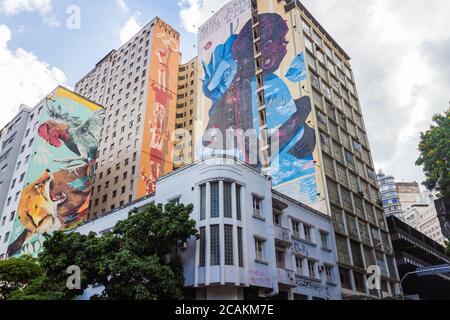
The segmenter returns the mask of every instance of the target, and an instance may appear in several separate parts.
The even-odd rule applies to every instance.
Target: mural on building
[[[242,134],[252,130],[255,136],[259,136],[260,121],[254,48],[254,32],[250,1],[236,0],[226,6],[199,30],[199,58],[202,63],[202,96],[198,102],[203,114],[203,136],[201,141],[197,142],[197,157],[206,157],[213,154],[225,154],[234,156],[257,167],[261,167],[261,161],[253,162],[250,155],[256,144]],[[259,11],[259,27],[262,77],[269,145],[276,133],[278,139],[279,147],[277,152],[272,153],[270,173],[272,175],[274,188],[304,203],[313,204],[318,201],[319,188],[318,183],[319,175],[317,170],[318,156],[316,148],[316,133],[312,125],[312,109],[310,97],[302,88],[308,78],[303,52],[294,50],[294,46],[288,45],[293,35],[286,20],[279,13]],[[236,138],[231,145],[226,143],[228,129],[237,130]],[[222,140],[223,144],[218,145],[217,142]]]
[[[52,96],[46,97],[46,106],[42,111],[33,152],[25,179],[25,187],[22,192],[14,225],[8,249],[8,256],[24,254],[37,255],[42,248],[43,234],[61,230],[73,229],[86,220],[88,215],[91,189],[94,175],[94,168],[104,111],[101,107],[59,86]]]
[[[141,168],[140,172],[141,178],[138,184],[137,198],[145,196],[154,192],[157,179],[161,176],[168,173],[173,170],[173,147],[172,138],[175,128],[176,97],[178,76],[178,67],[180,63],[179,40],[179,34],[162,20],[158,19],[155,25],[151,56],[150,84],[149,96],[147,101],[143,140],[143,147],[141,157]]]

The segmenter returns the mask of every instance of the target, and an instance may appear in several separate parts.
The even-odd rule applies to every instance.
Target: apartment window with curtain
[[[285,269],[285,254],[284,250],[276,248],[276,258],[277,268],[284,269]]]
[[[262,211],[261,213],[262,207],[262,200],[259,198],[255,196],[253,196],[253,212],[254,216],[258,217],[262,217]]]
[[[220,214],[219,207],[219,182],[214,182],[210,184],[211,186],[211,193],[210,197],[211,201],[211,218],[218,218]]]
[[[242,187],[237,185],[236,188],[236,196],[237,216],[237,220],[239,220],[239,222],[242,218],[241,197],[241,191]]]
[[[243,241],[242,228],[238,227],[237,229],[238,245],[238,259],[239,267],[244,267],[243,250]]]
[[[219,225],[211,225],[210,228],[210,258],[211,266],[221,265],[220,264],[220,234]]]
[[[326,265],[325,267],[326,281],[329,283],[334,283],[334,277],[333,272],[334,274],[333,268],[334,270],[333,266]]]
[[[321,244],[323,249],[329,249],[328,238],[328,233],[323,231],[320,232],[321,238]]]
[[[312,242],[312,237],[313,227],[304,224],[304,227],[305,239],[303,239],[309,242]]]
[[[224,183],[224,217],[228,218],[232,218],[232,196],[231,192],[232,188],[232,184],[230,183]]]
[[[308,274],[310,278],[316,278],[315,266],[315,262],[316,261],[308,260]]]
[[[206,218],[206,185],[202,185],[200,188],[200,218],[201,220],[205,220]]]
[[[231,225],[226,225],[224,226],[225,250],[225,265],[230,265],[228,266],[234,265],[233,248],[233,226]]]
[[[199,248],[200,254],[199,265],[200,267],[204,267],[206,263],[206,229],[205,227],[201,227],[200,230]]]
[[[255,239],[255,252],[256,260],[260,261],[264,261],[265,259],[265,241],[260,239]]]

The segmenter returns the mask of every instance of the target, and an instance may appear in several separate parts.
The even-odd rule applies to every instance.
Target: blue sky
[[[433,114],[444,112],[448,106],[450,91],[450,33],[448,29],[448,13],[450,9],[450,0],[301,0],[322,25],[346,51],[350,56],[376,168],[394,175],[401,181],[422,181],[424,177],[421,168],[415,167],[414,163],[418,156],[417,148],[421,131],[428,130]],[[181,32],[183,61],[187,61],[196,54],[196,28],[229,0],[0,0],[0,127],[4,126],[16,113],[21,103],[32,107],[59,84],[71,87],[112,49],[119,47],[124,38],[130,37],[154,17],[159,16]],[[81,14],[81,30],[70,30],[66,27],[67,9],[71,5],[79,6]]]
[[[52,13],[60,24],[59,26],[53,26],[46,22],[46,17],[36,11],[30,12],[24,11],[15,15],[0,14],[0,24],[8,26],[12,33],[9,48],[21,48],[34,54],[41,60],[62,70],[66,76],[68,85],[72,86],[86,73],[91,69],[93,65],[113,48],[117,48],[121,45],[120,36],[120,30],[133,16],[141,26],[149,22],[153,17],[157,15],[177,29],[183,32],[182,43],[183,60],[191,58],[196,54],[193,45],[196,40],[195,34],[188,32],[182,28],[178,14],[179,6],[176,0],[163,1],[149,0],[126,0],[126,9],[120,5],[118,1],[112,0],[95,0],[91,1],[81,0],[59,0],[52,3]],[[66,11],[71,4],[79,6],[81,14],[81,30],[69,30],[66,26],[66,21],[69,16]]]

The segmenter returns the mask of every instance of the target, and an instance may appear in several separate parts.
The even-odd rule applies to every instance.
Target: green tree
[[[434,190],[438,191],[441,197],[450,197],[450,108],[443,114],[445,115],[437,114],[433,116],[433,121],[434,123],[428,131],[424,133],[421,133],[421,140],[419,146],[420,156],[416,163],[419,166],[423,166],[426,177],[424,184],[430,191]]]
[[[13,292],[22,290],[27,287],[27,285],[35,279],[40,277],[43,275],[43,271],[37,260],[29,256],[23,256],[18,258],[11,258],[0,262],[0,299],[9,299]]]
[[[133,210],[130,214],[128,219],[120,222],[114,227],[111,233],[100,237],[93,233],[86,236],[75,233],[68,233],[58,232],[48,237],[44,243],[44,251],[40,254],[39,259],[49,283],[60,289],[61,296],[65,299],[71,299],[84,291],[88,286],[101,284],[106,288],[101,295],[93,298],[101,299],[142,300],[165,299],[181,299],[184,283],[183,268],[181,260],[177,252],[178,244],[197,234],[195,226],[195,221],[190,219],[193,207],[189,206],[169,204],[165,206],[152,204],[140,210]],[[65,286],[68,276],[65,270],[72,265],[80,266],[81,272],[81,290],[68,290]]]

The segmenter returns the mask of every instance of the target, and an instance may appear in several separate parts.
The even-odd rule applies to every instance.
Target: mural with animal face
[[[250,2],[246,0],[234,0],[224,7],[199,30],[199,58],[203,66],[201,71],[202,85],[202,95],[198,101],[204,133],[201,141],[197,141],[197,158],[204,158],[214,154],[228,154],[259,168],[263,167],[258,155],[256,164],[252,155],[259,152],[259,140],[255,144],[247,136],[240,139],[239,131],[246,133],[253,131],[254,137],[259,137],[260,126],[259,101],[257,93],[262,81],[269,146],[275,148],[273,141],[278,140],[278,150],[272,149],[269,172],[272,177],[273,187],[297,200],[313,205],[319,201],[318,196],[323,190],[318,185],[320,175],[317,165],[319,158],[317,150],[315,129],[311,126],[312,120],[312,107],[310,97],[306,90],[300,88],[307,86],[308,74],[305,64],[303,49],[298,45],[296,51],[291,44],[294,32],[290,29],[289,24],[281,15],[285,13],[280,5],[280,11],[274,10],[278,2],[269,0],[258,1],[258,7],[263,7],[266,2],[272,7],[259,8],[258,24],[260,60],[255,61],[254,33]],[[227,131],[231,129],[236,132],[237,139],[230,145]],[[256,63],[262,70],[262,79],[258,80],[256,76]]]
[[[66,89],[59,87],[52,96],[47,97],[45,105],[42,111],[36,139],[26,176],[25,187],[22,192],[8,249],[8,256],[24,254],[30,254],[36,256],[42,248],[43,234],[75,228],[86,220],[89,212],[90,196],[94,174],[94,166],[99,142],[101,126],[104,112],[101,107],[85,99],[78,96]]]

